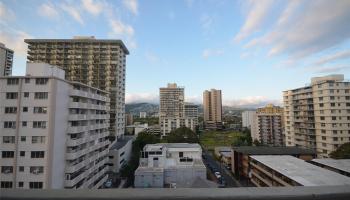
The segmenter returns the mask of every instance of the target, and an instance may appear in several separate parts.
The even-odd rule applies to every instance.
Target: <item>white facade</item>
[[[194,180],[198,178],[206,181],[206,168],[202,161],[202,150],[199,144],[177,143],[161,143],[157,144],[150,144],[146,145],[141,153],[139,168],[135,172],[135,187],[139,188],[146,187],[190,187]]]
[[[13,50],[6,48],[6,46],[2,43],[0,43],[0,76],[10,76],[12,73],[13,60],[14,52]]]
[[[17,77],[0,77],[0,165],[1,169],[0,180],[2,188],[17,188],[30,189],[35,188],[52,189],[75,188],[99,188],[106,180],[106,166],[109,142],[108,138],[109,132],[109,100],[107,92],[75,82],[64,81],[64,71],[46,64],[28,63],[27,68],[27,76]]]
[[[247,129],[252,129],[252,125],[255,117],[256,117],[256,111],[246,111],[242,112],[242,127],[249,128]]]
[[[110,147],[109,154],[109,160],[107,164],[109,167],[109,171],[111,171],[115,173],[118,173],[122,167],[126,164],[127,164],[130,159],[132,150],[132,141],[133,143],[135,137],[133,136],[123,136],[123,138],[121,138]]]
[[[147,113],[145,112],[140,112],[140,118],[146,118],[147,117]]]
[[[178,87],[176,83],[169,83],[167,87],[161,88],[159,94],[160,98],[159,115],[159,122],[162,136],[165,136],[175,129],[182,127],[187,127],[195,131],[198,119],[194,117],[190,117],[186,116],[186,108],[184,100],[185,99],[184,88],[182,87]]]

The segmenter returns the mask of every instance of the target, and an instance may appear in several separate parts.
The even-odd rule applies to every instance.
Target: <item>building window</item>
[[[17,107],[5,107],[5,114],[11,114],[9,113],[13,114],[17,113]]]
[[[322,140],[326,140],[326,137],[324,136],[322,136]]]
[[[336,120],[336,117],[334,116],[333,115],[332,120]]]
[[[13,172],[13,167],[11,166],[2,166],[1,169],[1,173],[6,174],[14,173]]]
[[[32,151],[31,154],[31,158],[44,158],[44,151]]]
[[[338,141],[338,138],[337,137],[333,137],[333,141]]]
[[[179,152],[179,157],[182,158],[183,156],[183,152]]]
[[[14,151],[2,151],[2,158],[14,158]]]
[[[17,99],[18,97],[18,93],[16,92],[9,92],[7,93],[6,94],[6,99]]]
[[[41,128],[45,129],[46,127],[46,121],[33,121],[33,128]]]
[[[24,96],[25,98],[29,98],[29,92],[24,92]]]
[[[16,122],[14,121],[5,121],[4,124],[4,128],[10,128],[15,129],[16,127]]]
[[[26,127],[27,126],[27,122],[26,121],[22,121],[22,127]]]
[[[25,157],[25,151],[20,151],[20,155],[21,157]]]
[[[3,143],[8,144],[14,144],[15,142],[15,136],[3,136]]]
[[[35,79],[36,85],[46,85],[48,81],[48,78],[37,78]]]
[[[1,188],[12,188],[12,182],[10,181],[1,181]]]
[[[325,118],[326,117],[322,116],[321,115],[320,120],[325,120]]]
[[[335,107],[335,103],[331,103],[331,105],[330,103],[331,107]]]
[[[324,105],[325,104],[321,103],[320,102],[319,107],[323,107]]]
[[[21,136],[21,142],[25,142],[26,140],[26,136]]]
[[[45,143],[45,136],[32,136],[32,142],[33,144],[40,143]]]
[[[19,81],[19,79],[17,78],[8,78],[7,81],[7,85],[18,85]]]
[[[24,172],[24,166],[19,166],[19,172]]]
[[[24,186],[24,182],[18,182],[18,187],[20,188]]]
[[[48,93],[46,92],[35,92],[34,99],[48,99]]]
[[[44,171],[44,167],[42,166],[31,166],[30,169],[30,173],[35,174],[42,174]]]
[[[23,112],[28,112],[28,107],[23,107]]]
[[[47,112],[47,107],[34,107],[33,113],[34,112],[35,113],[46,114]]]
[[[345,93],[349,93],[349,89],[347,89],[346,88]]]
[[[32,189],[42,189],[43,187],[43,182],[29,182],[29,188]]]
[[[28,84],[30,83],[30,78],[25,78],[25,83]]]

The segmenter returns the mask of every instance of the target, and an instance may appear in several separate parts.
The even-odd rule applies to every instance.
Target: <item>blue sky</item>
[[[304,86],[312,77],[338,73],[344,74],[346,78],[350,78],[350,11],[350,0],[337,0],[333,1],[323,0],[314,1],[302,0],[285,1],[275,0],[244,1],[222,0],[124,0],[117,1],[75,0],[49,1],[39,0],[1,0],[0,5],[0,41],[15,50],[14,75],[23,75],[25,70],[26,48],[23,38],[71,38],[76,35],[93,35],[99,39],[106,38],[123,39],[131,54],[127,57],[126,102],[158,102],[158,88],[164,86],[169,82],[175,82],[185,87],[187,101],[201,102],[203,90],[213,88],[222,89],[224,104],[236,106],[260,106],[267,103],[281,103],[283,90]]]

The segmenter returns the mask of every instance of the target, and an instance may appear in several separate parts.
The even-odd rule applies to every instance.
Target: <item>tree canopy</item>
[[[184,127],[182,127],[170,132],[167,137],[167,142],[170,143],[199,143],[199,141],[198,137],[195,132],[193,132],[190,128]]]
[[[336,159],[350,159],[350,141],[349,143],[345,143],[338,148],[337,150],[333,151],[330,155],[331,158]]]

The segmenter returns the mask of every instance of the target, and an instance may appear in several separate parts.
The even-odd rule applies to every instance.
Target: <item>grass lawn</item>
[[[223,131],[211,131],[207,132],[203,132],[200,136],[200,142],[203,147],[208,150],[214,150],[215,147],[220,146],[231,146],[231,145],[234,141],[236,137],[240,136],[242,133],[234,131],[225,132]]]

